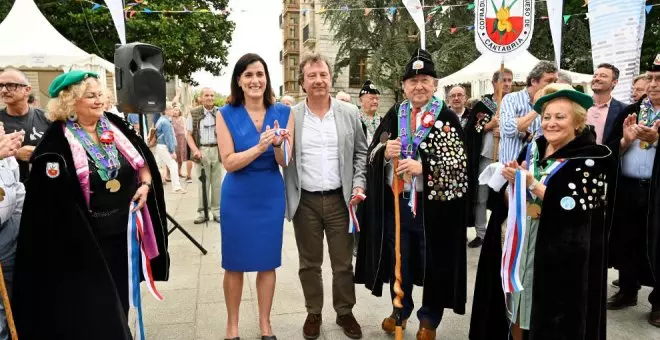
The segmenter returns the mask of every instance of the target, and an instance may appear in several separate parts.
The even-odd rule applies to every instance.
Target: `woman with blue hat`
[[[12,304],[19,336],[23,339],[132,339],[127,319],[129,307],[137,307],[136,339],[143,338],[139,281],[143,280],[156,299],[162,299],[154,284],[154,280],[167,280],[169,264],[165,231],[166,221],[162,182],[156,164],[146,144],[123,119],[103,111],[105,93],[95,73],[84,71],[71,71],[56,77],[49,87],[50,99],[47,116],[53,123],[33,153],[16,253],[15,286]]]

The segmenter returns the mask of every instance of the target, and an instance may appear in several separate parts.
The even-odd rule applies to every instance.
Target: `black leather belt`
[[[204,147],[215,147],[219,144],[202,144],[199,146]]]
[[[651,179],[641,179],[633,178],[622,176],[623,181],[621,181],[631,185],[635,185],[639,187],[645,188],[649,187],[651,183]]]
[[[340,194],[342,193],[342,189],[341,187],[336,189],[324,191],[309,191],[302,189],[303,192],[310,194],[324,196],[332,195],[336,194]]]

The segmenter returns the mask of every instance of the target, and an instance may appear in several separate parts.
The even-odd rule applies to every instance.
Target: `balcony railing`
[[[307,24],[303,29],[303,44],[308,45],[316,43],[315,39],[312,28],[311,29],[310,24]]]

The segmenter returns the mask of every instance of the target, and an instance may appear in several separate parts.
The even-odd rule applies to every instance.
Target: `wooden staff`
[[[396,157],[393,162],[394,172],[392,188],[394,199],[395,238],[395,281],[393,291],[394,289],[395,295],[393,301],[395,320],[395,340],[403,340],[402,315],[402,310],[403,308],[402,301],[404,293],[401,287],[402,283],[401,268],[401,229],[400,218],[399,195],[403,189],[400,186],[400,180],[396,172],[399,162],[398,157]],[[411,194],[416,194],[413,190]]]
[[[497,109],[495,117],[499,120],[500,109],[503,95],[502,96],[503,88],[504,63],[502,60],[500,67],[496,91],[496,95]],[[494,140],[493,161],[498,161],[500,137],[495,135]]]
[[[15,326],[10,304],[9,298],[5,283],[4,276],[2,271],[2,267],[0,264],[0,295],[1,295],[4,308],[12,340],[18,340],[17,332]]]

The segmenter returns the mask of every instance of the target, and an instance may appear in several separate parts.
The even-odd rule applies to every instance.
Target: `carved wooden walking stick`
[[[394,288],[395,296],[393,301],[395,320],[395,340],[403,340],[402,315],[402,310],[403,308],[402,301],[404,293],[401,287],[402,283],[401,268],[401,229],[400,218],[399,195],[402,191],[402,189],[399,176],[396,175],[396,170],[398,167],[398,157],[396,157],[393,162],[394,172],[395,173],[392,185],[392,189],[394,198],[394,202],[395,238],[395,277]]]
[[[0,264],[0,293],[2,300],[7,320],[7,322],[9,327],[12,340],[18,340],[17,332],[15,326],[10,304],[9,298],[5,283],[4,276],[2,271],[2,267]]]

